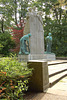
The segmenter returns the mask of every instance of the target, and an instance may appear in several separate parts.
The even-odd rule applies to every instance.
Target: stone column
[[[44,92],[49,86],[49,82],[48,71],[48,67],[47,62],[46,62],[42,60],[41,61],[39,60],[29,60],[31,61],[27,61],[29,62],[27,63],[29,68],[33,68],[32,76],[30,77],[29,84],[29,90],[31,91],[40,92]]]

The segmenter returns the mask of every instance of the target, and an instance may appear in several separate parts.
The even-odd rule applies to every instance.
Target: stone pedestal
[[[51,53],[52,54],[35,54],[23,55],[18,55],[18,59],[21,61],[25,61],[34,60],[48,60],[46,61],[52,60],[56,60],[55,54]]]
[[[27,63],[29,68],[33,68],[32,76],[30,77],[29,84],[29,91],[30,91],[33,92],[31,91],[40,92],[44,92],[49,86],[49,82],[48,71],[48,67],[47,62],[46,62],[42,60],[30,60],[32,61],[28,61],[28,63]]]
[[[47,60],[56,60],[55,54],[53,53],[49,53],[51,54],[43,54],[46,56],[44,58]]]

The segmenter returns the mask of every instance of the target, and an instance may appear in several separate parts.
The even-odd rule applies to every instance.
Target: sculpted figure
[[[52,37],[50,32],[46,38],[46,51],[47,53],[51,53],[52,40]]]
[[[31,36],[30,32],[29,34],[23,36],[20,40],[20,50],[19,54],[29,54],[30,53],[29,42],[29,37]]]

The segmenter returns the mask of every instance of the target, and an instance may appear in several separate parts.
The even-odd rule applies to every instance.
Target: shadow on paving
[[[47,91],[45,92],[27,92],[24,96],[24,100],[67,100],[67,77],[64,78],[57,83],[52,87],[47,89]]]
[[[24,100],[67,100],[67,96],[58,95],[47,93],[27,93],[24,98]]]

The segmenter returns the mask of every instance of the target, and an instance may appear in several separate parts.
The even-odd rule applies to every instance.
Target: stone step
[[[48,61],[48,66],[60,64],[67,63],[67,60],[57,60],[53,61]]]
[[[49,85],[50,87],[57,83],[59,80],[66,76],[67,76],[67,70],[63,72],[55,75],[49,78]]]
[[[49,73],[49,77],[51,77],[62,72],[66,71],[67,69],[65,68],[60,69],[56,70],[51,73]]]
[[[49,77],[53,77],[51,76],[58,74],[67,70],[67,62],[66,64],[62,63],[64,64],[60,64],[48,66]]]

